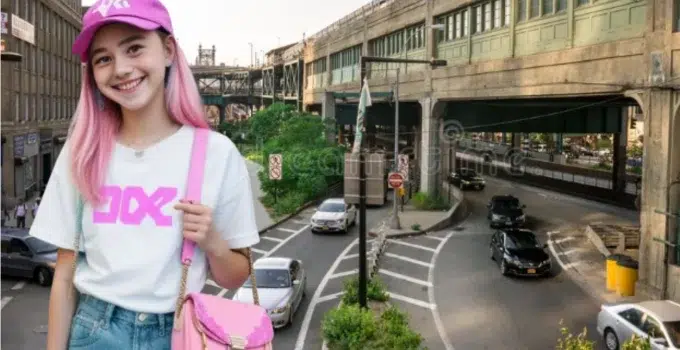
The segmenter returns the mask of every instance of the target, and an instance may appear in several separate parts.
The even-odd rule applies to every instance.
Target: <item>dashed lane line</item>
[[[255,248],[252,247],[250,248],[253,252],[263,255],[267,254],[267,251],[262,250]]]
[[[282,241],[284,240],[279,238],[268,236],[267,237],[266,235],[261,237],[262,239],[270,241],[277,242],[277,243]]]
[[[1,302],[0,309],[2,309],[14,298],[10,296],[4,296],[6,297],[2,297]]]
[[[358,274],[358,269],[354,269],[354,270],[347,271],[334,274],[330,276],[330,279],[340,278],[356,274]]]
[[[359,241],[358,237],[346,247],[342,253],[338,256],[322,279],[320,283],[315,291],[313,296],[307,309],[296,341],[295,350],[303,350],[315,308],[321,302],[332,300],[334,299],[330,296],[326,296],[322,297],[321,294],[325,288],[333,273],[336,270],[343,259],[349,252]],[[334,294],[335,298],[338,296]]]
[[[25,286],[26,282],[24,281],[20,281],[12,287],[11,286],[11,290],[19,290],[23,288]]]
[[[434,304],[423,301],[413,298],[388,291],[389,297],[392,299],[394,299],[406,302],[420,307],[432,310],[436,310],[436,305]]]
[[[277,227],[276,229],[284,232],[294,233],[298,232],[296,230],[292,229],[285,228],[281,227]]]

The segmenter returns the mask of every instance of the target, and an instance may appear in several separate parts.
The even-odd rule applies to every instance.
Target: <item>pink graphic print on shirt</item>
[[[122,186],[103,186],[101,189],[101,195],[110,200],[108,209],[98,210],[94,210],[93,215],[93,222],[99,224],[113,224],[120,222],[126,225],[140,225],[145,218],[149,217],[155,222],[156,226],[172,226],[172,216],[163,214],[162,208],[176,197],[178,192],[177,188],[171,187],[158,187],[154,192],[148,195],[141,186],[129,186],[123,187]],[[131,212],[133,200],[136,202],[137,206],[135,210]]]

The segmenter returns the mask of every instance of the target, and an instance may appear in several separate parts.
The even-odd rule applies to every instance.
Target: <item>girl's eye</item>
[[[101,56],[103,57],[99,57],[94,60],[94,64],[100,64],[108,62],[109,59],[111,59],[107,56]]]
[[[142,49],[142,46],[137,44],[136,45],[132,45],[128,50],[128,52],[134,54],[138,53],[138,51]]]

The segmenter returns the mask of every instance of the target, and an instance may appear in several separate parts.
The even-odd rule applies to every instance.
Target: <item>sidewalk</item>
[[[587,292],[596,299],[603,303],[626,302],[635,302],[652,299],[657,299],[656,294],[645,286],[637,283],[634,296],[624,297],[606,289],[606,258],[605,253],[619,252],[632,257],[637,260],[637,242],[631,244],[635,239],[630,235],[637,227],[624,222],[612,222],[608,223],[594,222],[588,225],[569,225],[548,233],[549,238],[548,245],[558,263],[565,272]],[[619,234],[626,236],[626,245],[628,249],[618,249],[614,248],[617,244],[612,237]]]
[[[32,207],[35,202],[37,196],[25,202],[27,209],[25,227],[28,228],[30,227],[34,218],[32,214]],[[9,209],[9,219],[5,221],[4,227],[16,227],[16,217],[14,216],[15,212],[15,208]]]

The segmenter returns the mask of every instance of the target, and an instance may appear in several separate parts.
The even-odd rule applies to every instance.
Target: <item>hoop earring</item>
[[[94,91],[94,99],[97,106],[100,111],[103,111],[105,107],[105,101],[103,96],[99,90],[100,89],[95,88]]]

